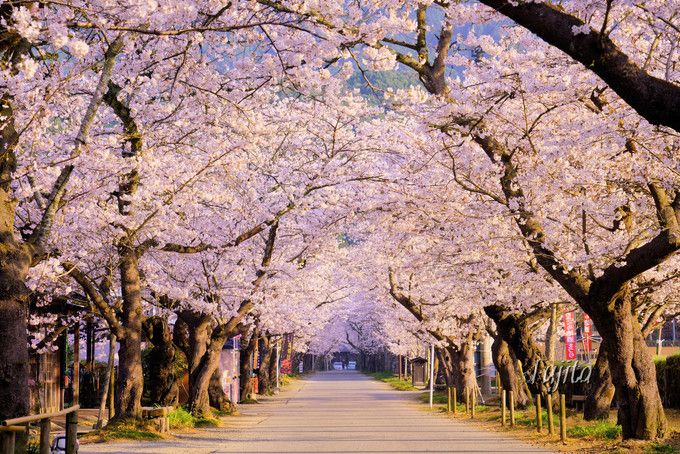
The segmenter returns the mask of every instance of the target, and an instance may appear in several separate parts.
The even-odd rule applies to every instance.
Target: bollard
[[[16,438],[16,434],[12,431],[2,431],[0,434],[0,451],[4,454],[13,454],[15,449],[16,443],[15,445]]]
[[[546,402],[548,419],[548,430],[550,435],[554,434],[553,412],[552,405],[552,395],[549,393],[546,398]]]
[[[473,387],[473,389],[471,392],[471,418],[474,419],[475,415],[476,397],[476,393]]]
[[[50,438],[51,422],[48,418],[40,420],[40,454],[50,454]]]
[[[454,385],[454,387],[452,387],[453,405],[453,414],[456,415],[457,413],[457,390]]]
[[[467,387],[465,387],[465,411],[467,415],[469,411],[469,388]]]
[[[506,390],[502,390],[501,395],[501,422],[502,426],[506,426]]]
[[[536,398],[536,424],[537,432],[540,433],[542,432],[542,418],[541,399],[541,395],[537,393]]]
[[[510,405],[510,426],[513,427],[515,426],[515,422],[514,401],[514,393],[511,391],[509,395]]]
[[[563,444],[566,444],[566,410],[565,395],[561,393],[560,398],[560,437]]]
[[[77,437],[78,411],[76,410],[71,412],[66,415],[66,454],[76,454],[77,450]]]
[[[447,413],[451,413],[452,411],[452,387],[447,387]]]

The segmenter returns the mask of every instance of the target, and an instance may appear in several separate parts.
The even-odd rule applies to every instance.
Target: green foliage
[[[377,380],[387,383],[395,389],[402,391],[409,391],[418,390],[412,384],[409,380],[400,379],[396,376],[390,372],[386,372],[376,372],[366,374]]]
[[[622,430],[621,426],[609,421],[599,421],[595,423],[587,425],[577,425],[567,430],[567,436],[575,438],[595,438],[613,440],[620,438]]]
[[[26,450],[25,453],[28,454],[40,454],[40,445],[36,443],[30,443],[26,446]]]

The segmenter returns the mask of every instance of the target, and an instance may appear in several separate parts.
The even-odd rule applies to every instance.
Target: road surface
[[[117,453],[124,454],[159,453],[403,453],[430,452],[484,453],[513,453],[548,452],[494,432],[489,432],[467,423],[424,411],[412,393],[393,390],[387,385],[354,371],[332,371],[317,374],[293,384],[276,397],[264,399],[261,404],[241,406],[241,416],[226,419],[225,427],[201,430],[190,434],[182,434],[171,440],[137,443],[128,442],[82,445],[80,452],[85,453]]]

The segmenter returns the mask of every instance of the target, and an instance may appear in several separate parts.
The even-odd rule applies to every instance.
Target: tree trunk
[[[435,350],[436,355],[439,357],[439,363],[444,371],[444,376],[447,389],[450,387],[455,385],[453,367],[454,367],[453,363],[452,352],[451,354],[452,347],[444,348],[437,347]]]
[[[255,328],[245,349],[241,349],[240,364],[240,370],[241,400],[243,401],[256,400],[256,394],[253,388],[253,382],[252,378],[254,357],[255,351],[255,346],[259,337],[257,328]]]
[[[550,383],[544,383],[543,377],[551,376],[546,371],[548,364],[539,346],[534,340],[528,325],[520,320],[519,316],[496,305],[483,307],[485,312],[495,323],[498,335],[504,340],[520,362],[523,372],[530,378],[525,381],[531,394],[547,395],[550,391]]]
[[[270,350],[269,367],[269,377],[272,390],[278,389],[279,385],[277,378],[277,369],[280,353],[279,349],[280,347],[278,341],[276,341],[273,346]]]
[[[517,359],[506,341],[505,342],[499,335],[492,345],[492,357],[503,388],[509,393],[513,393],[515,404],[518,408],[522,408],[526,407],[530,400],[525,390],[526,388],[523,384],[523,380],[520,372],[517,368]]]
[[[267,395],[272,393],[272,388],[270,371],[271,355],[273,352],[269,335],[261,337],[263,349],[262,352],[262,361],[259,368],[258,377],[258,393],[261,395]]]
[[[221,378],[222,375],[219,367],[216,367],[211,377],[208,390],[210,406],[221,411],[230,412],[234,410],[233,404],[227,397],[222,387]]]
[[[193,409],[195,405],[198,412],[203,412],[207,401],[209,377],[207,382],[200,383],[196,382],[202,362],[202,358],[206,355],[208,348],[212,326],[212,318],[210,315],[202,314],[190,311],[181,311],[177,312],[178,320],[173,335],[174,341],[183,351],[187,359],[189,378],[189,407]],[[211,363],[207,357],[204,363],[206,366],[216,368],[219,364],[219,358],[217,358],[217,363]],[[198,406],[198,399],[202,400]],[[193,403],[196,399],[196,405]]]
[[[197,417],[206,417],[211,415],[209,387],[214,373],[218,370],[221,352],[226,340],[226,335],[223,339],[216,339],[210,342],[206,351],[202,356],[198,365],[194,370],[192,380],[191,378],[192,385],[190,388],[189,407],[192,414]]]
[[[474,366],[474,342],[470,335],[468,339],[459,346],[449,349],[452,361],[453,382],[459,396],[463,396],[465,392],[465,388],[476,390],[477,386],[476,377]]]
[[[24,284],[30,264],[30,255],[24,247],[15,241],[13,234],[13,202],[6,193],[0,188],[0,334],[0,403],[0,420],[29,415],[28,360],[27,328],[28,310],[28,290]]]
[[[141,400],[143,392],[143,382],[141,352],[142,328],[142,311],[141,288],[137,254],[133,247],[124,239],[119,246],[121,287],[123,300],[123,309],[121,319],[121,330],[123,334],[120,339],[118,378],[116,382],[115,419],[133,418],[137,419],[141,418]]]
[[[667,423],[657,385],[655,367],[652,355],[648,350],[637,318],[632,313],[632,308],[629,284],[625,284],[609,301],[591,305],[589,314],[604,341],[601,347],[605,349],[613,382],[616,388],[619,407],[618,422],[622,427],[623,438],[649,439],[662,438],[667,432]]]
[[[177,379],[174,368],[175,352],[175,347],[172,340],[172,336],[166,319],[161,317],[155,316],[145,320],[144,324],[145,334],[147,338],[153,345],[147,357],[147,369],[149,398],[152,405],[157,404],[163,406],[176,405],[178,396]]]
[[[98,417],[94,428],[99,428],[103,427],[104,415],[107,400],[111,400],[109,398],[110,382],[114,373],[115,355],[116,335],[111,332],[109,342],[109,355],[107,365],[107,370],[102,388],[98,413]]]
[[[208,367],[197,369],[201,371],[195,377],[193,381],[193,386],[190,387],[189,406],[190,412],[196,417],[207,417],[211,415],[210,404],[209,386],[212,377],[212,373],[208,374],[208,370],[216,371],[219,364],[219,356],[215,355],[205,355],[206,365]]]
[[[558,338],[558,325],[559,321],[558,306],[557,304],[552,304],[549,325],[546,333],[545,346],[545,355],[546,359],[550,365],[554,365],[556,348]]]
[[[13,143],[16,138],[12,112],[9,102],[9,96],[5,95],[0,100],[0,182],[0,334],[0,403],[0,419],[29,415],[29,387],[27,322],[28,318],[28,299],[29,291],[25,284],[32,258],[31,252],[27,246],[16,239],[14,234],[15,212],[17,202],[12,195],[11,183],[16,164],[16,158],[13,152]]]
[[[612,381],[607,355],[606,349],[601,346],[599,350],[597,358],[593,368],[589,383],[587,385],[586,399],[584,405],[584,419],[588,421],[608,418],[615,391]]]

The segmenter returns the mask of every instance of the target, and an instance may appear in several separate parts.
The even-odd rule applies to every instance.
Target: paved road
[[[422,452],[495,453],[547,452],[493,432],[488,432],[466,423],[423,411],[421,406],[413,398],[413,393],[392,390],[389,386],[352,371],[335,371],[317,374],[288,388],[278,396],[268,399],[257,405],[242,406],[242,416],[226,419],[226,427],[181,435],[177,439],[143,444],[123,443],[100,445],[85,445],[80,448],[83,453],[256,453],[408,453]]]

